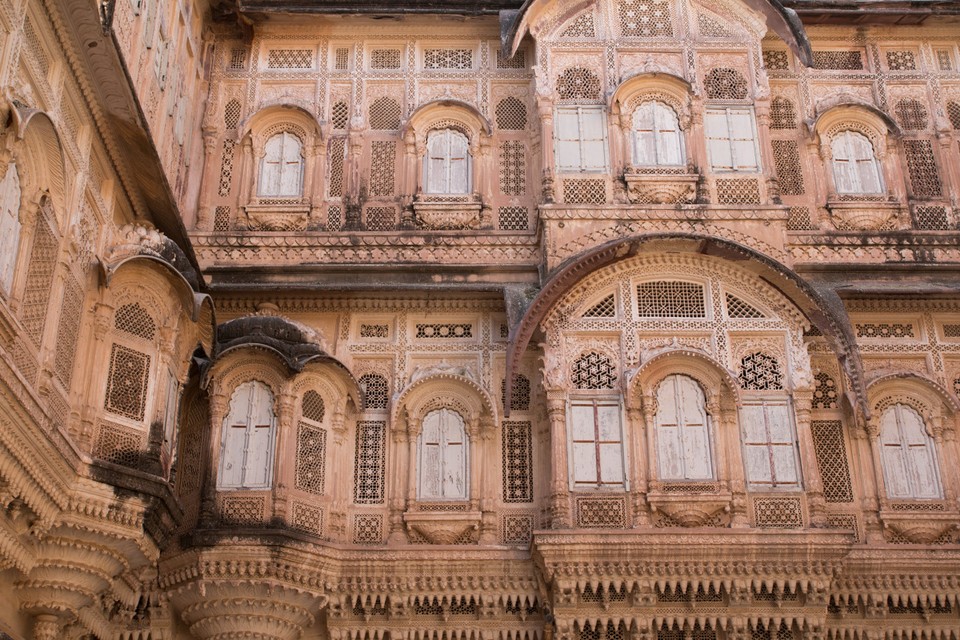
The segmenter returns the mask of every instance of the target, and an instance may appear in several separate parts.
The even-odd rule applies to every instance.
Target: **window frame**
[[[257,180],[257,198],[276,199],[295,199],[302,198],[304,194],[304,183],[306,159],[304,155],[305,142],[293,132],[285,129],[276,133],[265,140],[263,144],[262,155],[260,159]],[[283,181],[287,166],[295,164],[289,161],[285,150],[288,137],[296,141],[298,146],[296,161],[297,170],[296,193],[290,194],[283,194]],[[265,173],[268,163],[268,149],[272,141],[282,137],[277,172],[276,174],[277,193],[269,193],[265,191],[266,177]]]
[[[0,211],[0,243],[7,246],[11,252],[7,255],[0,255],[0,296],[8,299],[12,297],[16,286],[20,255],[23,230],[23,225],[20,220],[20,211],[23,200],[22,180],[16,163],[10,162],[5,175],[0,178],[0,185],[5,185],[0,202],[4,209]],[[16,203],[12,202],[14,191],[7,182],[9,178],[12,183],[15,177],[16,187]]]
[[[418,501],[427,502],[463,502],[470,500],[470,480],[471,476],[470,453],[471,445],[465,418],[453,408],[443,407],[428,412],[424,416],[421,423],[420,432],[417,437],[416,497]],[[438,458],[441,466],[437,474],[440,487],[439,495],[429,495],[424,493],[426,464],[425,455],[425,432],[427,420],[434,414],[440,414],[441,421],[444,415],[451,414],[459,418],[459,424],[462,435],[461,449],[463,489],[462,493],[458,495],[445,495],[445,478],[446,445],[453,444],[444,441],[443,426],[439,426]]]
[[[216,486],[218,490],[267,490],[272,489],[275,463],[277,427],[278,420],[276,415],[274,394],[269,385],[258,380],[248,380],[235,387],[229,403],[227,413],[223,418],[217,479]],[[243,445],[241,458],[240,481],[236,483],[226,483],[224,479],[228,440],[230,436],[230,429],[239,427],[239,424],[231,424],[230,420],[234,413],[234,404],[242,388],[250,384],[253,390],[246,402]],[[251,470],[248,464],[248,453],[250,449],[251,435],[258,428],[268,428],[267,438],[268,446],[265,453],[266,467],[263,472],[264,478],[263,482],[249,482],[247,477]],[[258,399],[269,401],[270,424],[266,425],[253,424],[253,412],[261,408],[252,406],[257,399],[255,394],[259,390],[266,394]]]
[[[738,105],[715,105],[707,107],[704,111],[704,137],[710,169],[711,173],[734,174],[759,174],[763,170],[761,158],[755,112],[752,106]],[[737,112],[745,114],[749,117],[752,137],[753,165],[738,165],[737,142],[746,142],[748,138],[734,138],[731,117]],[[713,148],[712,141],[726,141],[731,164],[729,168],[717,164]],[[725,128],[722,135],[715,135],[710,126],[711,114],[724,114]]]
[[[453,195],[463,196],[473,193],[473,161],[470,138],[465,132],[453,127],[446,127],[429,130],[426,134],[423,161],[423,194],[432,196]],[[432,190],[431,182],[434,176],[431,167],[433,157],[431,153],[431,142],[438,133],[446,136],[446,154],[438,159],[443,161],[446,189],[438,191]],[[452,191],[454,153],[451,143],[451,138],[454,134],[463,138],[465,151],[463,160],[465,165],[464,178],[464,191]]]
[[[627,438],[623,402],[619,395],[582,394],[568,398],[566,415],[567,419],[568,485],[572,491],[604,492],[622,492],[630,490],[629,466],[627,456]],[[591,442],[594,452],[592,459],[596,473],[594,481],[580,481],[577,476],[577,444],[587,444]],[[602,406],[615,408],[619,440],[599,440],[600,428],[598,421],[598,409]],[[593,407],[593,439],[576,440],[575,410],[578,406]],[[620,480],[604,481],[602,448],[604,444],[608,445],[619,444],[619,451],[616,459],[620,466]]]
[[[880,196],[886,193],[882,169],[875,146],[868,136],[854,129],[845,129],[834,134],[830,139],[830,152],[832,176],[835,190],[838,195],[845,196],[854,196],[867,195]],[[869,158],[854,157],[853,148],[849,141],[852,137],[859,137],[869,148],[871,153]],[[863,166],[870,166],[877,185],[877,191],[869,191],[863,186]],[[845,165],[849,183],[860,189],[841,190],[840,167]],[[848,157],[838,160],[835,145],[842,142]]]
[[[610,165],[607,114],[603,105],[561,105],[556,107],[554,118],[553,140],[554,146],[554,166],[557,174],[599,174],[608,173]],[[584,114],[595,113],[600,119],[599,125],[601,134],[599,138],[584,139],[582,133],[584,129]],[[585,155],[585,146],[590,142],[602,145],[602,166],[585,166],[583,159]],[[577,118],[577,126],[576,137],[560,137],[567,134],[561,131],[560,123],[562,113],[575,113]],[[564,165],[560,160],[564,157],[561,148],[563,142],[577,144],[579,160],[577,165]]]
[[[658,167],[673,168],[686,166],[686,154],[684,132],[680,122],[680,116],[672,106],[660,100],[651,99],[642,102],[634,109],[630,119],[631,143],[631,160],[634,167]],[[654,163],[640,163],[639,153],[641,136],[636,119],[647,105],[652,105],[652,129],[643,131],[649,133],[652,139],[652,146],[654,158]],[[670,140],[675,140],[678,161],[674,163],[662,162],[660,158],[662,150]],[[672,114],[675,128],[666,130],[659,126],[658,113],[666,110]]]
[[[743,400],[739,413],[741,448],[743,452],[744,475],[749,489],[767,492],[792,491],[800,491],[804,490],[802,461],[800,457],[798,437],[794,410],[789,398],[777,392],[776,396],[766,397],[754,397]],[[771,422],[768,418],[768,407],[783,407],[785,412],[786,428],[789,433],[790,442],[775,441],[771,433]],[[751,447],[766,450],[770,482],[751,477],[751,467],[748,453]],[[746,407],[760,407],[763,414],[764,439],[749,441]],[[778,468],[775,447],[782,448],[789,447],[791,452],[790,459],[792,463],[795,482],[778,481]]]
[[[887,407],[880,416],[877,438],[884,485],[884,493],[889,500],[944,500],[944,483],[940,468],[936,442],[930,434],[925,420],[922,414],[909,404],[901,402],[896,402]],[[906,461],[911,461],[914,457],[911,453],[911,446],[904,436],[900,415],[904,410],[912,412],[918,419],[924,441],[923,447],[930,465],[930,475],[936,482],[936,495],[920,495],[918,489],[921,484],[915,465],[906,466]],[[890,468],[888,462],[888,451],[894,447],[884,442],[884,420],[890,411],[895,411],[895,424],[899,441],[899,454],[904,465],[904,478],[911,495],[891,495]]]
[[[685,373],[675,372],[665,376],[660,380],[655,388],[655,395],[657,399],[657,410],[654,414],[652,427],[654,436],[654,454],[658,481],[672,483],[684,483],[710,482],[718,480],[718,474],[716,448],[716,437],[713,426],[713,420],[707,409],[707,395],[701,383],[695,378]],[[662,461],[662,451],[661,436],[666,435],[662,430],[670,427],[661,426],[660,414],[664,409],[664,404],[660,399],[661,390],[666,382],[672,378],[687,378],[694,384],[699,391],[704,420],[703,429],[705,435],[704,439],[708,456],[709,474],[701,477],[689,477],[687,460],[684,454],[678,457],[682,467],[682,477],[665,477]],[[690,431],[694,427],[683,421],[677,421],[677,442],[681,451],[686,449],[684,434]],[[676,413],[682,415],[682,404],[676,404]],[[680,393],[674,385],[674,394]]]

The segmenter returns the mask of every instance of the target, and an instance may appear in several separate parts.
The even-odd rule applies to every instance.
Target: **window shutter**
[[[756,483],[771,484],[773,480],[772,472],[767,445],[767,438],[763,404],[745,404],[742,408],[741,413],[742,429],[744,440],[744,447],[746,475],[749,482]]]
[[[733,169],[733,160],[728,123],[725,111],[719,110],[712,111],[708,110],[705,115],[705,127],[709,159],[712,170],[717,171],[729,171]]]
[[[459,194],[469,192],[468,141],[463,135],[453,131],[448,131],[450,155],[448,193]]]
[[[441,450],[441,429],[439,412],[431,412],[424,420],[421,437],[420,458],[421,462],[420,469],[420,496],[424,498],[437,498],[442,497],[441,473],[442,469]]]
[[[594,408],[592,403],[574,403],[571,407],[571,421],[574,484],[596,485],[598,481],[597,472],[596,449],[594,426]]]
[[[443,442],[443,463],[442,492],[443,498],[463,498],[467,497],[465,471],[465,435],[463,422],[459,415],[446,409],[441,411],[441,422]]]
[[[913,497],[922,498],[942,498],[934,451],[934,444],[927,433],[922,419],[918,413],[910,407],[903,405],[898,405],[896,410],[899,414],[901,430],[906,449],[905,456],[914,489],[911,493]]]
[[[657,155],[654,116],[654,102],[649,102],[643,104],[635,110],[633,117],[634,139],[634,161],[637,166],[648,166],[657,164]]]
[[[559,109],[557,113],[555,124],[555,152],[557,160],[557,168],[558,172],[571,171],[579,171],[581,166],[579,118],[577,110],[573,109]]]
[[[582,156],[581,171],[603,171],[606,167],[606,149],[605,120],[601,108],[580,109],[581,121],[581,152]]]
[[[789,405],[784,401],[771,401],[764,404],[766,422],[771,444],[774,476],[777,484],[791,484],[798,485],[800,481],[797,465],[797,457]]]
[[[301,196],[302,166],[301,145],[298,138],[292,134],[285,132],[282,136],[282,164],[278,194],[282,196]]]
[[[682,143],[678,117],[671,107],[661,103],[654,103],[655,125],[657,133],[656,139],[657,147],[657,164],[662,165],[683,165]]]
[[[655,420],[658,454],[658,468],[661,480],[711,479],[713,475],[707,419],[702,391],[694,380],[686,376],[672,375],[663,380],[658,389],[658,409]]]
[[[428,193],[436,194],[445,193],[447,186],[447,162],[448,142],[444,132],[432,132],[429,138],[427,152],[428,156],[427,167],[427,189]]]
[[[599,457],[600,479],[601,484],[622,485],[625,480],[624,476],[619,405],[614,403],[598,403],[596,408],[597,430],[599,434]]]
[[[711,479],[713,475],[707,419],[702,392],[696,382],[690,378],[680,375],[677,386],[679,390],[681,414],[683,419],[682,425],[684,449],[685,475],[686,479]]]
[[[247,435],[248,433],[244,480],[244,486],[253,487],[263,487],[270,485],[270,473],[272,469],[272,428],[273,424],[272,397],[268,390],[261,384],[256,383],[251,399]]]
[[[246,425],[228,423],[225,428],[226,432],[224,439],[221,455],[220,487],[238,487],[243,485],[243,467],[244,449],[246,438]]]
[[[895,406],[885,411],[881,419],[880,438],[885,485],[887,496],[891,498],[906,498],[911,497],[911,493],[907,473],[908,466],[904,450],[901,443],[898,422],[899,407]]]
[[[2,198],[2,210],[0,210],[0,290],[9,293],[12,287],[19,246],[21,230],[21,224],[19,220],[19,213],[21,194],[19,175],[16,165],[12,163],[8,166],[7,172],[0,186],[0,198]]]
[[[260,182],[259,195],[264,196],[275,196],[280,194],[281,184],[281,167],[283,159],[283,134],[269,138],[264,149],[265,153],[262,163]]]
[[[752,114],[749,110],[729,110],[729,116],[731,137],[735,164],[734,169],[740,171],[755,171],[758,167],[757,153]]]

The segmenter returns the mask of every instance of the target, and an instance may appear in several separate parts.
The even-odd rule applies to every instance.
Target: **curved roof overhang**
[[[813,66],[813,57],[812,50],[801,21],[795,11],[786,7],[778,0],[742,0],[746,6],[763,16],[768,28],[780,36],[804,65],[809,67]],[[538,14],[538,9],[555,1],[553,0],[526,0],[517,12],[511,12],[503,17],[502,44],[503,51],[511,57],[515,54],[524,36],[530,31],[532,19]],[[591,5],[596,0],[579,0],[569,3],[569,8],[564,12],[570,15]]]
[[[819,329],[827,339],[851,382],[851,403],[866,416],[870,416],[863,368],[852,327],[842,302],[832,289],[824,290],[817,289],[786,266],[744,245],[714,237],[689,233],[664,233],[630,236],[614,240],[568,259],[554,271],[527,309],[517,325],[511,327],[507,352],[505,402],[505,412],[509,413],[513,380],[519,366],[519,361],[540,324],[562,297],[584,278],[600,269],[619,261],[646,253],[665,251],[699,254],[735,262],[753,273],[793,302],[811,323]]]

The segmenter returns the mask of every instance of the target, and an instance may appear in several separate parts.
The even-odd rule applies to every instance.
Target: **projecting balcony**
[[[421,194],[417,195],[413,203],[417,226],[423,229],[436,230],[451,230],[478,229],[488,226],[483,219],[483,204],[480,195],[476,193],[459,195]]]
[[[631,204],[646,204],[661,205],[690,204],[697,200],[697,187],[701,177],[692,167],[669,168],[665,167],[628,167],[625,171],[623,178],[626,184],[627,196]]]

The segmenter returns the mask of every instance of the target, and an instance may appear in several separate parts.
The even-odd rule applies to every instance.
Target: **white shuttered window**
[[[298,197],[302,195],[303,166],[303,159],[301,151],[301,142],[298,137],[288,132],[283,132],[271,137],[267,142],[264,149],[265,153],[261,165],[258,195],[262,197]]]
[[[461,132],[451,129],[430,131],[427,142],[427,156],[425,160],[425,192],[429,194],[465,194],[471,191],[469,144],[467,137]]]
[[[711,169],[716,172],[756,172],[760,170],[759,155],[753,109],[741,107],[707,109],[705,115],[705,129]]]
[[[4,294],[9,294],[12,288],[20,241],[21,229],[19,214],[21,195],[20,178],[16,167],[12,162],[8,167],[7,172],[0,184],[0,289]]]
[[[620,404],[615,400],[576,400],[571,402],[570,412],[571,460],[572,479],[574,488],[622,488],[625,484]]]
[[[607,147],[606,124],[603,106],[568,106],[557,109],[554,129],[556,166],[559,173],[583,172],[605,172],[607,168]]]
[[[799,488],[801,483],[799,468],[798,452],[790,407],[785,399],[744,402],[740,414],[747,482],[754,488]]]
[[[872,144],[865,135],[852,131],[844,131],[833,138],[831,142],[832,162],[837,192],[839,194],[877,194],[883,191],[879,167]]]
[[[662,102],[652,101],[641,104],[635,111],[632,118],[634,159],[635,166],[675,166],[684,164],[684,158],[682,136],[677,115],[672,108]]]
[[[273,410],[273,395],[262,382],[252,381],[239,385],[232,396],[229,413],[224,422],[223,428],[218,487],[222,489],[233,488],[255,489],[269,488],[271,484],[275,435],[275,418]]]
[[[428,413],[424,419],[421,433],[418,439],[418,478],[418,498],[430,500],[460,500],[468,498],[468,444],[463,419],[458,412],[447,409],[441,409]]]
[[[708,418],[703,391],[695,380],[687,376],[677,374],[666,377],[660,384],[657,391],[657,412],[655,417],[658,469],[659,480],[698,480],[713,479],[714,475]]]
[[[934,442],[927,432],[922,417],[912,407],[902,404],[895,404],[885,410],[881,419],[880,438],[885,486],[887,498],[936,499],[943,497]]]

